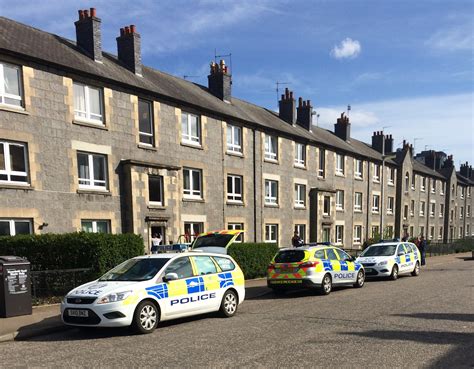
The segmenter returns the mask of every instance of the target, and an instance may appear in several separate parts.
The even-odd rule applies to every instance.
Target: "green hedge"
[[[249,279],[261,277],[265,277],[266,275],[268,265],[279,249],[277,244],[263,243],[233,243],[228,250],[228,254],[233,257],[242,269],[246,279]]]
[[[92,268],[91,277],[96,278],[126,259],[144,254],[144,244],[141,236],[132,234],[114,234],[82,233],[31,235],[20,235],[12,237],[0,237],[0,255],[13,255],[27,258],[31,263],[32,270],[50,270],[84,268]]]

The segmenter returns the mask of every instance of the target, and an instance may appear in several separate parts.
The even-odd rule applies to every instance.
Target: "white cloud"
[[[472,24],[470,21],[468,24],[442,29],[438,31],[434,34],[426,41],[426,45],[430,47],[438,50],[453,51],[472,51],[474,46],[474,33],[472,28]]]
[[[424,149],[426,145],[429,149],[442,150],[453,155],[456,163],[468,161],[474,163],[474,114],[473,109],[474,93],[455,94],[456,95],[436,96],[430,96],[370,102],[351,105],[352,109],[349,116],[352,126],[352,136],[365,142],[370,142],[373,131],[381,130],[385,126],[391,126],[386,129],[386,133],[393,134],[395,148],[400,145],[404,138],[413,144],[415,137],[423,139],[417,142],[416,152]],[[346,109],[344,105],[315,108],[319,114],[319,125],[332,131],[337,118]]]
[[[339,45],[335,45],[331,52],[331,54],[334,58],[338,59],[351,58],[355,58],[359,55],[361,51],[361,47],[360,42],[356,40],[352,40],[351,38],[345,38]]]

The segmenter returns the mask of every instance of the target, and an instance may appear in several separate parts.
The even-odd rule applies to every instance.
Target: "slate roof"
[[[413,159],[413,170],[417,172],[421,172],[422,173],[430,176],[439,178],[443,179],[447,179],[445,177],[438,172],[432,169],[431,169],[422,163],[415,159]]]
[[[474,181],[460,174],[460,172],[456,172],[457,180],[463,184],[465,185],[472,186],[474,185]]]
[[[116,56],[103,52],[103,63],[97,63],[83,53],[74,42],[3,17],[0,17],[0,52],[26,58],[42,64],[50,65],[66,71],[101,79],[127,88],[131,88],[145,94],[155,95],[159,98],[193,107],[221,116],[226,120],[234,120],[243,122],[298,139],[302,139],[314,143],[335,149],[381,161],[383,156],[367,144],[353,138],[348,141],[344,141],[328,130],[313,126],[311,133],[299,126],[293,126],[280,119],[276,113],[267,109],[233,97],[231,105],[215,97],[205,87],[145,66],[142,70],[143,77],[137,76],[126,68],[117,60]],[[431,175],[437,175],[421,164],[418,170]],[[386,159],[387,164],[397,164],[391,159]]]

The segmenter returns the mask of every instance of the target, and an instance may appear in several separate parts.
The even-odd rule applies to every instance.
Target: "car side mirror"
[[[179,279],[178,275],[176,274],[178,273],[168,273],[163,277],[163,281],[166,282],[167,282]]]

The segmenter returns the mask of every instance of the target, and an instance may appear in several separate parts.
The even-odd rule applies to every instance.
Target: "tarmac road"
[[[236,316],[230,319],[219,318],[211,315],[165,323],[151,335],[132,335],[125,329],[114,329],[85,331],[73,329],[32,339],[0,344],[0,367],[139,367],[364,367],[390,368],[397,367],[474,367],[474,261],[454,256],[430,259],[419,277],[404,276],[397,281],[370,281],[361,289],[347,288],[334,290],[329,296],[318,296],[309,291],[295,292],[276,298],[270,293],[244,302]]]

